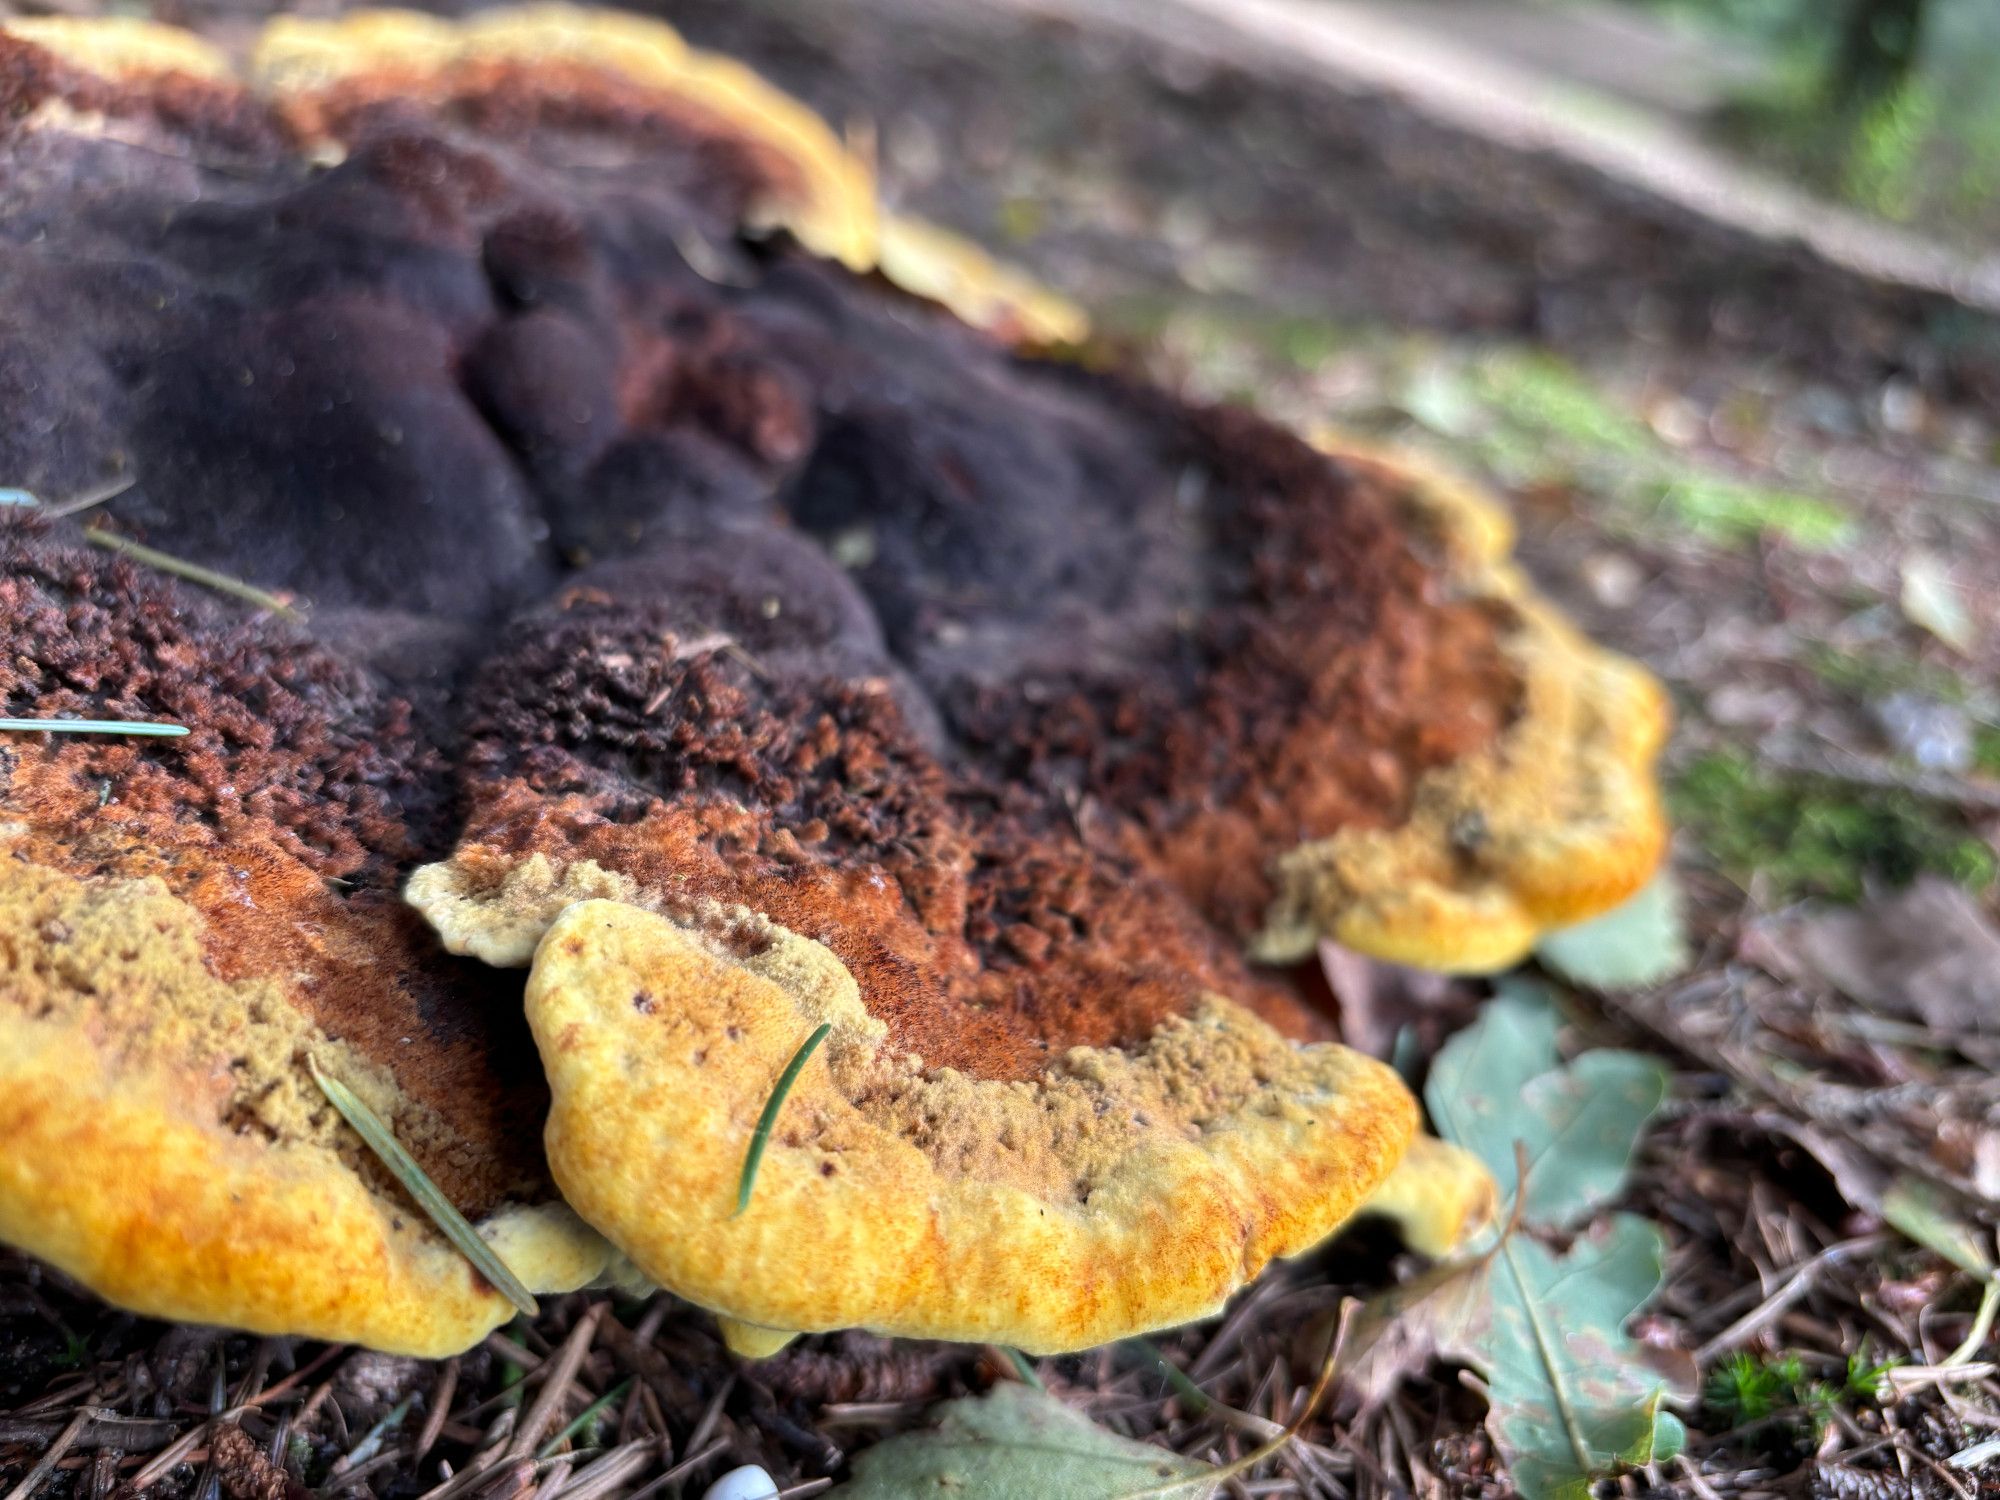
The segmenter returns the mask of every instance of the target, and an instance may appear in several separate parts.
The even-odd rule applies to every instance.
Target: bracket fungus
[[[510,1307],[406,1201],[320,1094],[308,1071],[315,1060],[360,1093],[521,1278],[537,1290],[572,1290],[603,1270],[608,1250],[558,1199],[529,1129],[547,1102],[528,1037],[475,967],[440,959],[396,896],[393,877],[441,815],[437,767],[400,706],[363,673],[281,631],[239,622],[118,560],[14,534],[0,539],[0,697],[27,719],[160,713],[190,727],[181,741],[13,733],[0,751],[0,1239],[47,1258],[113,1300],[154,1315],[354,1340],[405,1353],[453,1352],[513,1315]]]
[[[301,1082],[316,1059],[360,1091],[532,1287],[578,1285],[612,1254],[722,1317],[740,1348],[843,1325],[1064,1350],[1201,1315],[1267,1262],[1322,1239],[1374,1195],[1436,1245],[1490,1209],[1490,1189],[1426,1146],[1398,1179],[1417,1107],[1390,1071],[1343,1048],[1281,970],[1317,936],[1433,968],[1490,969],[1640,887],[1664,841],[1650,767],[1665,720],[1656,686],[1572,632],[1508,564],[1505,520],[1467,489],[1345,442],[1316,448],[1245,412],[1208,408],[1026,349],[1079,336],[1075,310],[939,233],[881,213],[866,163],[799,105],[653,21],[548,6],[449,22],[397,12],[271,24],[239,77],[224,54],[144,23],[10,23],[0,48],[0,180],[0,475],[55,499],[99,490],[115,462],[138,480],[89,521],[315,606],[295,627],[75,545],[61,507],[0,515],[0,713],[174,716],[182,743],[0,741],[0,1038],[0,1233],[140,1309],[417,1350],[462,1347],[505,1314]],[[51,1171],[51,1148],[117,1173]],[[739,1210],[760,1116],[770,1132]],[[781,1075],[825,1028],[771,1113]]]

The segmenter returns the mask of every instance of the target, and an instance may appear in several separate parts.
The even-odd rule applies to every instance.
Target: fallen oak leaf
[[[2000,932],[1980,900],[1957,882],[1938,876],[1920,876],[1904,889],[1875,896],[1856,906],[1819,911],[1764,925],[1747,956],[1782,980],[1830,986],[1881,1016],[1916,1020],[1948,1040],[1982,1040],[2000,1018]]]
[[[1687,969],[1690,955],[1679,884],[1670,867],[1663,867],[1640,892],[1615,909],[1593,920],[1555,931],[1540,941],[1535,954],[1546,967],[1573,984],[1596,990],[1638,989],[1667,979]]]
[[[1595,1477],[1625,1464],[1653,1462],[1678,1450],[1686,1431],[1663,1403],[1690,1390],[1691,1378],[1664,1374],[1622,1328],[1661,1286],[1665,1242],[1655,1227],[1631,1215],[1612,1215],[1557,1254],[1532,1237],[1533,1227],[1558,1228],[1607,1203],[1621,1191],[1637,1139],[1666,1095],[1665,1069],[1651,1059],[1609,1051],[1586,1053],[1564,1068],[1556,1048],[1558,1017],[1545,987],[1517,982],[1505,984],[1477,1023],[1453,1039],[1435,1061],[1425,1098],[1442,1136],[1478,1154],[1499,1175],[1510,1160],[1515,1165],[1512,1213],[1494,1242],[1479,1254],[1445,1265],[1372,1303],[1362,1315],[1351,1387],[1365,1404],[1379,1401],[1419,1362],[1435,1355],[1469,1365],[1486,1374],[1490,1429],[1525,1500],[1581,1500]]]
[[[1219,1468],[1105,1431],[1038,1388],[1010,1382],[995,1386],[984,1395],[947,1402],[935,1410],[933,1428],[888,1439],[853,1460],[854,1478],[833,1493],[848,1500],[894,1500],[942,1492],[994,1497],[1033,1496],[1038,1500],[1210,1500],[1222,1485],[1272,1459],[1296,1439],[1324,1400],[1346,1347],[1356,1303],[1344,1302],[1313,1386],[1293,1419],[1257,1448]]]
[[[1355,1320],[1353,1361],[1342,1382],[1348,1399],[1362,1412],[1373,1411],[1391,1397],[1405,1376],[1421,1369],[1434,1358],[1475,1364],[1491,1329],[1493,1302],[1490,1262],[1498,1244],[1471,1260],[1438,1264],[1402,1285],[1367,1302]]]
[[[1567,1067],[1560,1067],[1556,1047],[1557,1013],[1546,987],[1519,980],[1505,981],[1476,1024],[1455,1036],[1435,1058],[1425,1092],[1426,1104],[1442,1136],[1479,1156],[1498,1179],[1507,1180],[1519,1144],[1527,1147],[1528,1169],[1521,1182],[1522,1216],[1531,1226],[1561,1227],[1611,1200],[1620,1190],[1639,1136],[1666,1096],[1669,1075],[1658,1061],[1640,1054],[1606,1049],[1584,1053]]]
[[[1620,1213],[1580,1238],[1560,1257],[1525,1233],[1511,1236],[1499,1246],[1491,1267],[1492,1322],[1478,1352],[1488,1378],[1489,1428],[1507,1458],[1510,1476],[1525,1500],[1583,1500],[1593,1479],[1620,1464],[1645,1464],[1678,1452],[1686,1437],[1679,1420],[1661,1409],[1669,1384],[1621,1329],[1657,1292],[1663,1280],[1664,1239],[1656,1228],[1635,1216]]]
[[[1012,1380],[995,1386],[983,1395],[948,1401],[935,1410],[931,1428],[890,1438],[854,1457],[853,1478],[832,1493],[842,1500],[901,1500],[917,1494],[958,1494],[968,1496],[1036,1496],[1054,1500],[1106,1500],[1166,1483],[1187,1482],[1171,1492],[1185,1500],[1207,1500],[1220,1486],[1214,1468],[1153,1445],[1136,1442],[1105,1430],[1046,1393]]]

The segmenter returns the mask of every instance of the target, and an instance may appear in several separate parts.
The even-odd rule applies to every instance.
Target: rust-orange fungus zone
[[[720,1315],[741,1349],[843,1325],[1063,1351],[1204,1315],[1268,1261],[1323,1239],[1378,1190],[1410,1146],[1418,1111],[1392,1072],[1345,1049],[1278,969],[1322,936],[1409,964],[1491,970],[1642,885],[1664,839],[1650,770],[1665,718],[1651,679],[1579,638],[1512,570],[1501,514],[1455,481],[1029,351],[1081,337],[1076,310],[937,231],[881,214],[867,166],[797,102],[649,20],[544,6],[448,22],[395,12],[273,24],[240,59],[144,22],[10,22],[0,40],[0,480],[54,502],[134,481],[103,505],[0,510],[0,714],[183,722],[184,741],[6,735],[0,750],[0,1235],[139,1310],[427,1352],[470,1344],[506,1313],[315,1091],[309,1060],[352,1085],[532,1288],[576,1287],[614,1259]],[[1431,1149],[1384,1199],[1430,1248],[1488,1213],[1491,1186]],[[311,606],[302,624],[89,544],[88,525]],[[821,1026],[826,1037],[792,1082],[740,1212],[745,1151],[787,1063]]]

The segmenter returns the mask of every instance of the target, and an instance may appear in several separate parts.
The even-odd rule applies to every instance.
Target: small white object
[[[753,1464],[736,1468],[722,1475],[703,1493],[703,1500],[775,1500],[779,1492],[776,1482],[762,1467]]]

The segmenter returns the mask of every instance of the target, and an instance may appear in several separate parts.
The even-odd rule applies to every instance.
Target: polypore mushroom
[[[996,262],[963,238],[911,216],[881,213],[870,163],[845,147],[819,116],[733,59],[693,48],[661,21],[615,11],[552,4],[495,8],[457,21],[405,10],[361,10],[330,21],[280,16],[263,30],[251,61],[250,78],[302,135],[328,145],[350,141],[374,120],[419,108],[429,113],[460,114],[502,134],[615,120],[624,132],[704,147],[691,165],[702,171],[716,153],[735,154],[722,175],[733,178],[737,226],[785,228],[808,248],[859,271],[878,269],[893,283],[948,306],[969,324],[1041,343],[1074,342],[1086,332],[1084,315],[1072,303]]]
[[[408,892],[455,948],[500,963],[534,959],[526,1003],[552,1087],[549,1159],[567,1198],[651,1278],[741,1324],[780,1330],[845,1327],[1068,1350],[1205,1314],[1266,1262],[1316,1243],[1353,1212],[1405,1150],[1415,1108],[1392,1072],[1341,1047],[1291,1040],[1325,1031],[1289,993],[1251,975],[1159,876],[1081,838],[1065,806],[949,762],[859,594],[818,549],[775,527],[751,527],[587,572],[511,630],[471,691],[473,821],[454,861],[418,873]],[[737,1208],[747,1142],[787,1060],[820,1024],[832,1029],[787,1096],[745,1208]]]
[[[409,17],[274,29],[259,52],[265,98],[181,68],[131,29],[105,48],[49,27],[52,51],[4,39],[10,149],[39,163],[0,188],[0,381],[28,417],[0,432],[0,475],[57,499],[99,486],[114,453],[137,470],[112,522],[190,560],[315,597],[321,647],[196,616],[139,688],[112,683],[55,709],[153,708],[229,724],[184,762],[128,745],[52,748],[0,807],[33,836],[26,864],[84,880],[155,872],[75,853],[128,815],[115,777],[102,824],[79,789],[106,755],[161,782],[142,846],[166,852],[189,1007],[241,1032],[239,982],[265,984],[293,1065],[270,1095],[213,1090],[189,1140],[262,1171],[306,1158],[376,1228],[400,1201],[298,1084],[301,1047],[373,1093],[444,1189],[489,1224],[511,1202],[553,1224],[534,1126],[520,1053],[504,1037],[512,1006],[415,942],[384,894],[416,862],[405,893],[454,953],[531,971],[525,1009],[552,1092],[548,1166],[567,1198],[650,1274],[750,1331],[861,1325],[1062,1349],[1192,1316],[1351,1215],[1404,1154],[1416,1110],[1392,1074],[1339,1048],[1292,989],[1240,960],[1246,938],[1285,953],[1314,933],[1436,967],[1505,962],[1543,925],[1608,906],[1644,879],[1661,839],[1648,770],[1660,714],[1647,679],[1580,642],[1510,574],[1482,510],[1363,454],[1335,460],[1266,423],[1018,352],[871,278],[738,229],[774,215],[828,254],[894,271],[896,234],[860,254],[853,175],[794,114],[643,24],[540,11],[449,25]],[[352,1259],[323,1262],[325,1322],[277,1321],[288,1262],[239,1255],[237,1304],[149,1287],[106,1255],[100,1192],[22,1165],[9,1141],[5,1167],[26,1205],[0,1231],[135,1306],[416,1348],[468,1341],[500,1311],[477,1286],[426,1325],[334,1321],[374,1306]],[[228,812],[250,848],[277,847],[253,963],[226,944],[245,927],[203,812],[244,799],[279,832]],[[99,1042],[108,1098],[239,1054]],[[818,1025],[829,1029],[781,1105],[745,1208],[735,1211],[752,1134],[787,1063]],[[28,1005],[95,1039],[94,999],[24,988]],[[334,1009],[321,952],[364,957],[372,986]],[[336,859],[295,831],[366,806],[370,820]],[[173,1160],[126,1154],[134,1201],[178,1181]],[[82,1130],[42,1083],[38,1130]],[[281,686],[305,704],[273,728],[258,707]],[[8,661],[68,650],[52,623]],[[589,1273],[588,1237],[545,1285]],[[456,801],[437,801],[432,757],[452,763]]]
[[[13,718],[176,721],[189,731],[177,741],[32,732],[0,735],[0,1236],[51,1261],[113,1300],[151,1315],[348,1340],[415,1354],[457,1351],[512,1315],[512,1308],[425,1219],[331,1108],[308,1072],[315,1062],[359,1093],[531,1289],[571,1290],[603,1269],[608,1249],[557,1200],[530,1127],[547,1100],[531,1047],[497,987],[436,955],[395,895],[394,874],[438,828],[437,767],[398,705],[367,675],[279,629],[232,623],[203,601],[124,562],[20,536],[17,522],[0,539],[0,701]]]

